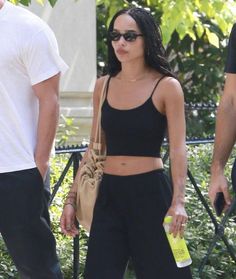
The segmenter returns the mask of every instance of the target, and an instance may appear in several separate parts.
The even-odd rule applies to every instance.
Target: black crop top
[[[228,73],[236,73],[236,24],[234,24],[231,31],[228,46],[228,52],[227,59],[225,67],[225,72]]]
[[[131,156],[160,157],[160,149],[164,138],[167,125],[166,116],[160,113],[153,104],[152,96],[162,77],[156,84],[149,98],[141,105],[132,109],[123,110],[114,108],[110,106],[107,100],[107,94],[108,94],[110,78],[109,78],[106,89],[106,96],[102,108],[101,123],[105,136],[107,151],[107,155],[116,156],[122,155]]]

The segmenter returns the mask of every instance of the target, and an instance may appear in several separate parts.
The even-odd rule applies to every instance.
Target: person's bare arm
[[[93,115],[92,126],[90,136],[90,143],[85,153],[81,162],[75,178],[65,201],[65,202],[62,214],[60,218],[60,223],[61,231],[66,235],[74,237],[78,234],[78,230],[75,223],[75,212],[76,214],[75,208],[78,179],[81,167],[83,166],[87,159],[87,154],[93,143],[95,139],[95,132],[98,113],[99,104],[101,96],[103,85],[105,78],[103,77],[99,79],[98,79],[95,86],[93,97]]]
[[[59,85],[60,73],[54,76],[33,86],[33,89],[38,99],[39,103],[39,113],[37,133],[37,142],[34,154],[36,165],[44,179],[48,168],[50,155],[53,143],[55,136],[58,123],[59,111]]]
[[[181,225],[186,223],[187,219],[187,215],[184,207],[185,201],[185,187],[187,170],[186,145],[185,141],[186,133],[185,115],[184,108],[184,97],[181,86],[178,81],[172,78],[166,78],[161,86],[163,87],[163,96],[165,107],[165,112],[167,117],[168,127],[169,144],[170,148],[171,172],[172,179],[173,185],[173,196],[171,205],[166,215],[173,216],[173,220],[171,226],[171,230],[176,236],[178,232],[183,234],[184,227]]]
[[[230,205],[231,199],[228,190],[228,186],[227,181],[224,175],[224,169],[233,147],[236,139],[236,79],[236,74],[226,74],[226,78],[224,90],[218,109],[216,119],[216,126],[214,147],[213,156],[211,167],[211,178],[209,190],[209,197],[213,205],[217,191],[218,192],[223,192],[227,205]]]

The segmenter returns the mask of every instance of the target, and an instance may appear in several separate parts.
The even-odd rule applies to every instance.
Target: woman
[[[189,268],[177,268],[172,255],[163,227],[163,220],[166,215],[174,216],[170,229],[175,235],[183,233],[187,218],[184,206],[186,163],[184,100],[182,89],[179,83],[171,72],[168,63],[165,58],[165,53],[161,40],[160,32],[149,12],[140,8],[132,8],[119,11],[112,19],[108,30],[108,72],[110,77],[107,84],[105,100],[102,107],[102,117],[101,122],[105,138],[107,154],[104,169],[104,173],[95,207],[89,242],[85,273],[85,279],[122,279],[129,259],[131,258],[138,279],[175,278],[192,278]],[[74,183],[68,197],[61,219],[61,228],[65,234],[74,236],[77,232],[74,222],[75,214],[72,204],[76,187]],[[167,127],[170,145],[170,154],[173,185],[173,193],[163,169],[163,163],[160,157],[160,150]],[[96,82],[94,94],[94,122],[95,124],[99,102],[104,76]],[[94,124],[92,131],[92,141],[94,136]]]

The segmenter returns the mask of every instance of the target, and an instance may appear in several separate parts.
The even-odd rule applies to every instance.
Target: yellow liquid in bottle
[[[168,241],[172,251],[176,264],[179,268],[187,266],[191,264],[192,262],[186,243],[184,239],[177,235],[176,237],[169,233],[169,227],[172,220],[172,217],[170,216],[166,216],[164,220],[164,227],[167,237]]]

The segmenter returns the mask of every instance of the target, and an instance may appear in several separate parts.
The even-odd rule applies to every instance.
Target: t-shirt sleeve
[[[64,73],[68,67],[61,57],[60,58],[59,51],[57,41],[53,32],[48,28],[44,28],[44,29],[35,34],[31,39],[26,48],[24,52],[24,63],[27,69],[28,74],[32,85],[34,85],[43,81],[59,73],[59,72]]]
[[[234,24],[230,34],[228,46],[228,51],[226,63],[225,68],[225,72],[228,73],[236,73],[236,24]]]

